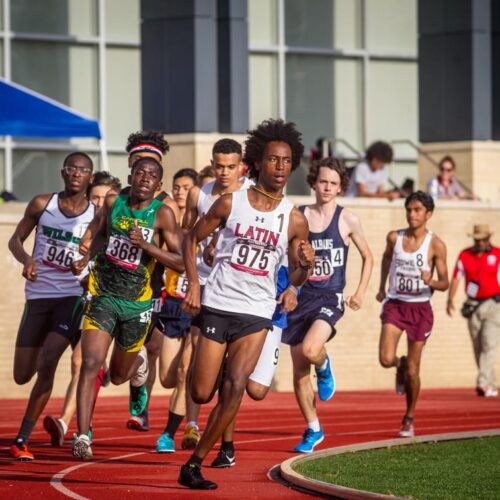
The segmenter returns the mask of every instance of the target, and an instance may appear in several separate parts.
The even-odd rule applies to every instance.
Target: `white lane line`
[[[65,486],[64,486],[62,482],[65,476],[81,468],[105,462],[115,460],[125,459],[144,454],[147,452],[139,452],[115,457],[112,457],[96,461],[90,461],[81,463],[64,469],[52,476],[50,483],[51,486],[62,494],[70,498],[77,500],[91,500],[88,498],[80,495],[74,492]]]

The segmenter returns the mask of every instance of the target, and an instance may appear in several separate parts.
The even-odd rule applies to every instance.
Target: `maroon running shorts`
[[[384,303],[381,314],[382,324],[391,324],[406,332],[409,340],[414,342],[417,341],[426,341],[431,333],[433,325],[433,311],[430,301],[420,302],[409,302],[393,299],[389,299]]]

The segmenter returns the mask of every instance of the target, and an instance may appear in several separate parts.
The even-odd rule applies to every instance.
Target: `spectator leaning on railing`
[[[388,143],[381,141],[377,141],[370,145],[366,151],[365,155],[365,159],[356,166],[353,173],[350,186],[346,194],[348,196],[352,196],[393,199],[401,197],[399,192],[394,190],[386,192],[385,185],[388,179],[388,174],[385,165],[392,162],[393,158],[393,149]]]
[[[439,163],[439,174],[431,178],[428,183],[427,190],[430,195],[435,199],[473,199],[474,196],[468,194],[463,190],[455,176],[455,160],[450,156],[448,155],[443,157]]]

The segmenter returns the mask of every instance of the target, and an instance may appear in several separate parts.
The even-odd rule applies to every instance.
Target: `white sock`
[[[198,429],[198,425],[196,421],[189,421],[186,425],[186,427],[193,427],[197,429]]]
[[[58,420],[61,425],[61,426],[63,430],[64,436],[67,433],[68,427],[66,423],[60,417]]]
[[[322,365],[318,366],[316,365],[317,370],[322,371],[326,369],[328,365],[328,359],[326,355],[325,358],[325,359]]]
[[[90,440],[88,436],[89,435],[84,434],[80,434],[78,437],[78,439],[85,441],[88,444],[90,444]]]
[[[315,432],[319,432],[321,429],[319,421],[319,419],[315,419],[314,421],[308,423],[307,426],[309,428]]]

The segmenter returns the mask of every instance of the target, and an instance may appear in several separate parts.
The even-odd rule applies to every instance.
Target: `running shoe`
[[[46,431],[51,437],[51,446],[59,448],[63,446],[65,434],[64,429],[61,423],[60,419],[57,419],[52,416],[46,415],[43,421],[43,426]]]
[[[174,453],[175,451],[175,446],[173,438],[167,433],[163,433],[158,439],[156,449],[157,453]]]
[[[414,437],[415,433],[414,434],[413,418],[405,416],[402,421],[401,426],[399,433],[399,437],[410,438]]]
[[[149,424],[148,413],[146,409],[139,415],[130,417],[127,423],[127,428],[140,431],[149,431],[150,429]]]
[[[91,447],[91,443],[87,435],[83,435],[78,436],[75,434],[73,439],[72,452],[74,457],[79,458],[83,460],[87,460],[91,459],[93,455]]]
[[[396,382],[395,384],[396,394],[400,395],[404,395],[406,392],[405,384],[406,380],[407,364],[407,357],[403,355],[400,359],[400,365],[397,369],[396,374]]]
[[[130,384],[129,389],[129,411],[132,416],[137,416],[142,414],[145,410],[147,404],[148,398],[147,389],[145,384],[138,387],[136,387]]]
[[[331,362],[330,358],[328,354],[326,354],[327,367],[323,370],[316,369],[318,392],[319,399],[323,401],[328,401],[333,395],[335,391],[335,379],[332,372],[331,367]]]
[[[186,425],[182,439],[181,443],[181,447],[183,450],[190,449],[195,449],[197,445],[200,438],[198,426]]]
[[[495,388],[490,386],[490,387],[487,388],[484,394],[485,397],[497,397],[498,395],[498,390]]]
[[[234,453],[220,449],[216,457],[211,464],[211,468],[228,468],[234,466],[236,463]]]
[[[11,454],[14,459],[20,461],[31,461],[34,459],[34,455],[29,451],[27,446],[23,439],[17,439],[10,447]]]
[[[324,439],[324,434],[321,428],[319,432],[315,432],[308,427],[304,433],[302,441],[297,445],[295,446],[294,451],[301,453],[309,453],[313,452],[315,446],[321,443]]]
[[[213,490],[217,488],[217,484],[211,481],[204,479],[201,473],[201,467],[195,464],[186,464],[181,467],[180,476],[179,474],[178,483],[182,485],[193,489],[208,490]]]

